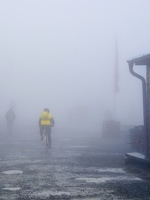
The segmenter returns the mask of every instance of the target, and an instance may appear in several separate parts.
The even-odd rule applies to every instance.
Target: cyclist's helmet
[[[44,111],[49,113],[49,109],[47,108],[45,108]]]

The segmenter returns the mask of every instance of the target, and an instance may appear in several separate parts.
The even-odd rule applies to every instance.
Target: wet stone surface
[[[29,141],[17,141],[13,140],[9,141],[4,141],[0,143],[0,199],[23,200],[37,199],[41,200],[56,199],[64,199],[76,200],[81,199],[85,200],[112,199],[116,200],[121,199],[134,199],[138,200],[143,199],[150,199],[150,189],[149,175],[150,171],[149,167],[144,167],[131,164],[127,166],[124,163],[124,156],[126,151],[128,151],[128,147],[119,141],[105,141],[100,138],[92,139],[77,139],[54,139],[52,148],[49,152],[45,153],[44,148],[41,142],[37,140]]]

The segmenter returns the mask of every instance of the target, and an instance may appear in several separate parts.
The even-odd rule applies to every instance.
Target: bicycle
[[[48,133],[46,129],[44,129],[43,132],[43,143],[45,147],[45,150],[47,153],[48,149],[52,148],[51,147],[51,138],[49,143]]]

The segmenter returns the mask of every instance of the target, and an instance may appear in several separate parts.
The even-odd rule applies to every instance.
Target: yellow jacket
[[[45,111],[41,114],[40,119],[40,124],[43,125],[51,125],[52,124],[53,116],[51,114],[46,111]]]

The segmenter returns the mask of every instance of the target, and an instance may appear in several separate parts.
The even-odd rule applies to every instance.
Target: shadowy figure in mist
[[[43,131],[46,130],[48,134],[49,146],[50,149],[51,147],[51,127],[55,126],[54,125],[54,119],[52,115],[52,114],[49,113],[49,109],[47,108],[45,108],[43,112],[42,112],[40,117],[39,120],[39,124],[40,130],[41,140],[43,140]]]
[[[13,126],[14,121],[16,117],[14,110],[11,108],[6,112],[5,118],[6,117],[7,124],[7,128],[8,134],[12,134]]]

